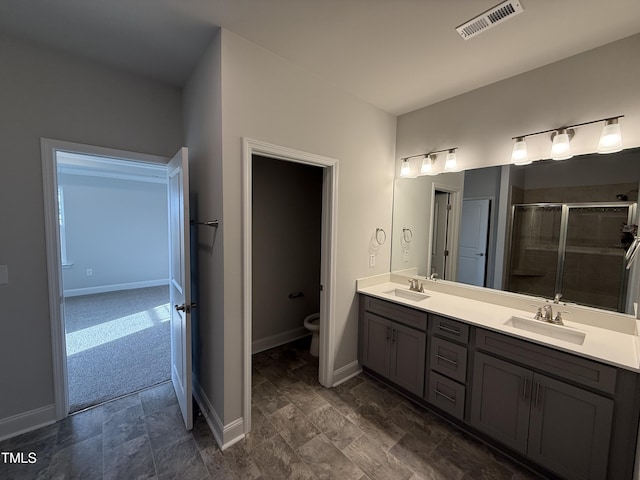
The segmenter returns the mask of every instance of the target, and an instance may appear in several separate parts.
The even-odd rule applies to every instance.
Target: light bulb
[[[620,126],[617,118],[606,120],[605,124],[602,131],[597,149],[598,153],[605,154],[618,152],[622,150],[622,143]]]
[[[573,156],[571,152],[570,143],[570,136],[567,129],[558,129],[553,136],[552,134],[552,139],[551,158],[554,160],[563,160],[571,158]]]
[[[511,160],[513,164],[518,165],[527,165],[531,163],[528,157],[527,149],[524,137],[517,137],[515,140],[514,147],[513,147]]]
[[[450,171],[456,169],[457,165],[457,161],[455,149],[450,149],[452,150],[449,150],[446,156],[444,169]]]

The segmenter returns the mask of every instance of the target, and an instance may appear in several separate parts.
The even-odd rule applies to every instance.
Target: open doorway
[[[243,144],[243,316],[244,335],[243,356],[244,369],[243,418],[244,433],[251,431],[252,382],[253,304],[253,236],[252,232],[253,218],[252,198],[253,190],[253,158],[257,155],[282,161],[320,167],[322,178],[320,257],[319,357],[317,379],[326,388],[334,385],[334,357],[335,343],[333,339],[336,257],[336,227],[338,162],[334,159],[254,140],[244,139]]]
[[[170,379],[170,333],[169,324],[167,190],[166,167],[106,157],[59,151],[56,155],[58,200],[64,306],[64,323],[69,405],[71,413],[147,388]]]
[[[252,263],[253,267],[252,286],[253,295],[252,338],[252,371],[265,382],[252,394],[257,397],[264,388],[282,388],[307,378],[311,385],[318,385],[319,347],[320,289],[323,167],[253,155],[252,162]],[[254,397],[254,403],[262,400]]]
[[[169,284],[168,171],[165,158],[43,139],[43,172],[47,234],[47,248],[54,357],[54,380],[57,418],[134,392],[171,379],[171,310],[169,306]]]
[[[429,266],[429,274],[441,279],[455,281],[458,259],[458,247],[459,229],[455,226],[459,224],[461,206],[460,197],[460,188],[434,183],[432,187],[432,208],[429,214],[430,218],[430,232],[429,245],[430,249]]]

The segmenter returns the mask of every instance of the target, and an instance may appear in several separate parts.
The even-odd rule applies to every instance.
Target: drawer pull
[[[436,389],[435,388],[434,393],[438,396],[440,396],[454,404],[456,403],[456,399],[444,394]]]
[[[442,360],[456,366],[458,365],[458,362],[445,357],[439,354],[436,354],[436,358],[439,360]]]
[[[439,329],[459,336],[460,334],[460,330],[440,324],[438,327]]]

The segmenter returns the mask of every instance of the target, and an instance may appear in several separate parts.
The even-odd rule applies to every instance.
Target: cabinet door
[[[533,373],[528,370],[478,352],[474,356],[471,414],[471,424],[513,449],[522,453],[526,453],[529,424],[530,399]]]
[[[391,341],[391,361],[390,380],[409,391],[419,396],[423,396],[424,380],[424,375],[426,359],[426,334],[408,327],[399,324],[393,323]]]
[[[391,327],[392,322],[388,320],[365,311],[364,317],[363,334],[363,365],[380,374],[388,378],[390,369],[390,342],[392,330]]]
[[[613,409],[613,400],[535,373],[533,380],[532,399],[528,456],[533,460],[568,479],[585,479],[593,480],[606,478]]]

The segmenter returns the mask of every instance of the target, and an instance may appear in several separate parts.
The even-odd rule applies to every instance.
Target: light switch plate
[[[369,259],[369,266],[370,268],[375,267],[376,259],[376,258],[375,254],[370,254]]]
[[[8,282],[8,266],[6,265],[0,265],[0,284],[7,284]]]

